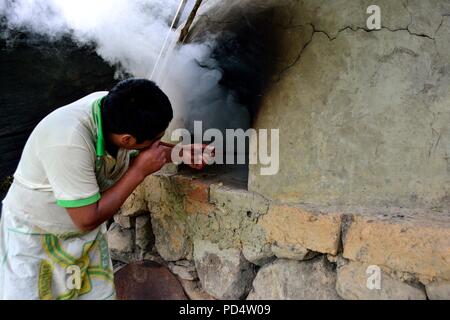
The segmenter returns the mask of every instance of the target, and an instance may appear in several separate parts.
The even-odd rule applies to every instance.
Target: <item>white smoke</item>
[[[66,34],[71,34],[74,39],[80,43],[95,42],[99,54],[107,61],[113,64],[120,63],[126,72],[130,73],[137,77],[146,77],[151,70],[161,47],[164,38],[169,31],[169,21],[173,18],[179,0],[42,0],[0,0],[0,14],[5,15],[9,28],[24,28],[55,40]]]
[[[222,88],[219,84],[222,74],[215,61],[209,58],[212,50],[213,41],[201,44],[191,44],[178,47],[174,45],[178,34],[170,26],[179,5],[179,0],[0,0],[0,16],[5,16],[8,29],[25,29],[37,34],[44,35],[53,41],[68,34],[79,44],[95,44],[96,51],[104,60],[117,67],[119,71],[128,73],[136,77],[150,78],[165,38],[169,35],[169,41],[172,45],[157,70],[158,77],[154,79],[168,95],[174,107],[175,120],[171,127],[190,126],[194,120],[203,120],[206,128],[246,128],[249,124],[249,116],[246,108],[236,103],[232,93]],[[181,21],[185,20],[195,1],[190,0],[186,6]],[[201,68],[197,61],[207,62],[209,68]]]

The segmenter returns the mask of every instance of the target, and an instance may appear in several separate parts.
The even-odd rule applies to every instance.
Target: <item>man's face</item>
[[[166,132],[164,131],[159,134],[153,139],[151,140],[147,140],[141,143],[137,143],[136,139],[131,135],[127,134],[111,134],[111,140],[114,144],[120,148],[122,148],[130,150],[143,150],[148,148],[156,142],[159,142]]]
[[[134,141],[134,146],[131,148],[129,149],[138,150],[143,150],[148,148],[156,142],[158,142],[161,140],[165,133],[165,131],[161,133],[155,138],[154,139],[145,141],[139,144],[137,144],[135,138]]]

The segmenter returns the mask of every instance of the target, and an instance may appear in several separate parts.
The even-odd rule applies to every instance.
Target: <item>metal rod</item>
[[[175,20],[174,27],[175,29],[178,28],[178,25],[188,2],[188,0],[181,0],[183,1],[181,9],[179,14],[178,15]]]
[[[155,63],[154,67],[150,76],[150,78],[152,81],[155,73],[166,48],[168,40],[173,29],[175,24],[178,20],[179,21],[181,14],[182,16],[182,11],[185,8],[187,0],[180,0],[180,3],[177,10],[169,30],[168,31],[157,59]]]
[[[197,12],[201,5],[203,1],[204,0],[196,0],[196,2],[184,26],[182,30],[181,31],[178,43],[184,43],[187,37],[191,26],[196,16]]]

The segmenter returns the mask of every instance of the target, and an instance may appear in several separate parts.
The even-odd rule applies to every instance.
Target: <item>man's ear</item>
[[[122,134],[120,139],[122,143],[125,147],[129,147],[134,145],[136,142],[136,140],[132,135],[128,134]]]

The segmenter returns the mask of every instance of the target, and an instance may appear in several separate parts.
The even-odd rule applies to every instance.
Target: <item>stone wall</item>
[[[183,282],[190,281],[186,288],[196,288],[217,299],[450,299],[450,148],[450,92],[450,1],[380,0],[375,3],[382,9],[382,29],[377,31],[366,30],[366,9],[373,1],[329,0],[268,1],[232,0],[225,2],[209,0],[202,9],[191,32],[190,40],[195,41],[216,33],[219,44],[225,33],[247,30],[242,24],[260,27],[264,18],[273,34],[263,39],[279,49],[270,51],[271,70],[264,69],[265,82],[252,89],[259,97],[246,96],[253,104],[254,128],[280,128],[280,172],[274,176],[260,176],[259,166],[250,166],[248,182],[229,179],[219,174],[160,174],[149,177],[127,201],[111,230],[111,248],[118,259],[158,259],[183,272]],[[145,217],[146,232],[151,228],[155,243],[142,252],[143,245],[138,245],[142,230],[125,221],[135,216]],[[226,78],[230,61],[240,61],[239,50],[228,50],[230,57],[221,61]],[[225,81],[223,85],[237,92],[253,92],[234,86],[233,81]],[[376,270],[380,270],[381,284],[373,288]],[[266,41],[261,48],[269,48]]]
[[[109,230],[109,238],[113,259],[125,262],[146,259],[168,265],[179,277],[192,298],[241,299],[450,299],[450,221],[448,213],[434,212],[422,209],[410,210],[394,207],[371,211],[367,209],[343,207],[321,207],[290,204],[268,199],[256,193],[248,191],[239,183],[233,183],[217,174],[202,174],[180,173],[174,175],[160,174],[149,177],[126,202]],[[381,273],[381,289],[368,290],[368,266],[379,266]]]

